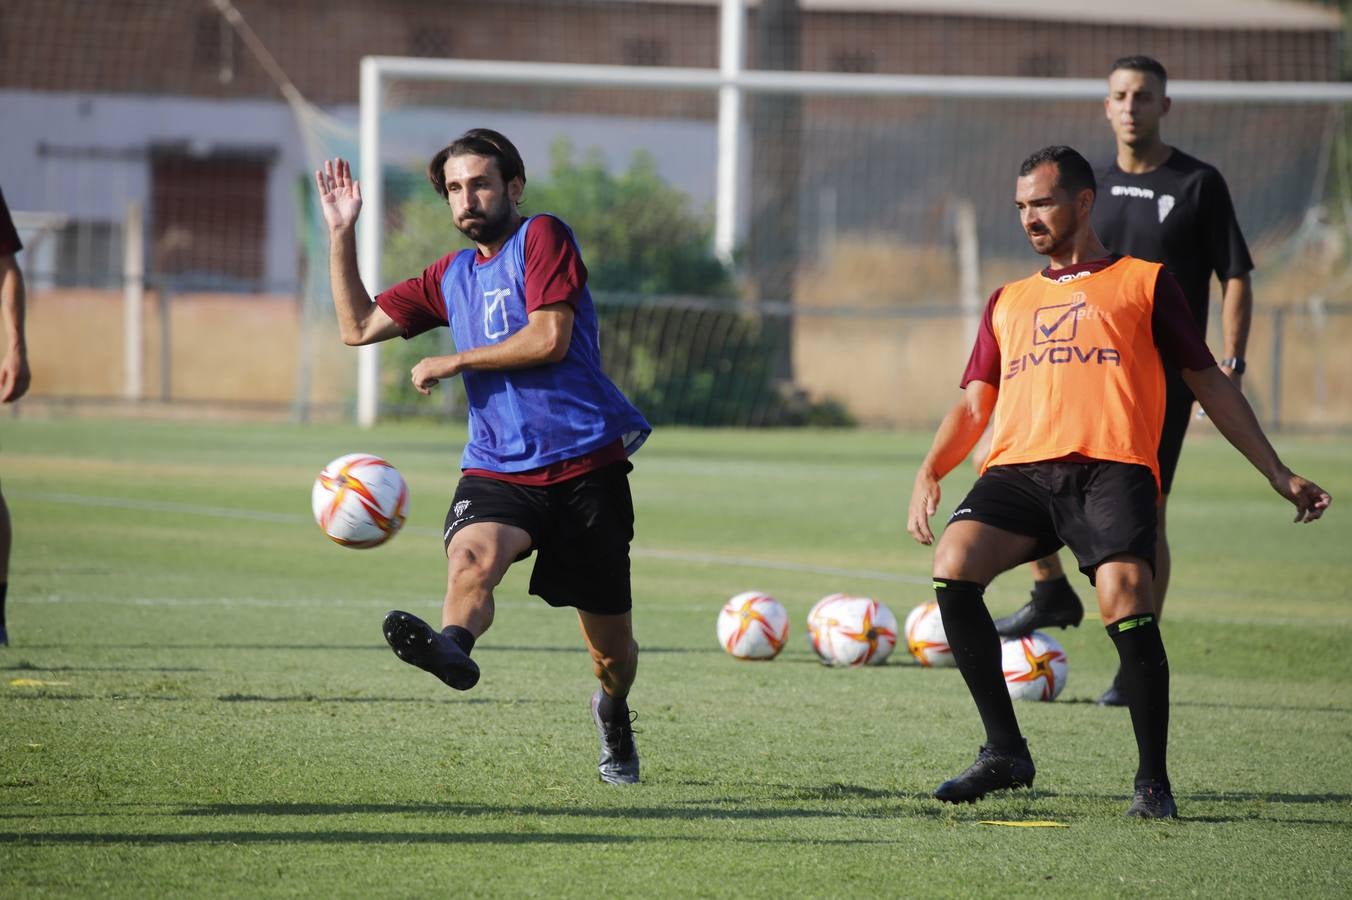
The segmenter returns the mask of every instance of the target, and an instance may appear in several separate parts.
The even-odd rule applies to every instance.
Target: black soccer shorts
[[[993,466],[984,473],[961,502],[949,522],[970,519],[1034,539],[1036,544],[1027,561],[1043,558],[1065,546],[1075,555],[1080,570],[1094,582],[1096,569],[1105,559],[1124,553],[1143,558],[1154,570],[1157,520],[1157,494],[1154,476],[1148,467],[1124,463],[1097,461],[1093,462],[1047,462]]]
[[[530,534],[532,546],[521,558],[537,553],[528,590],[554,607],[572,607],[602,616],[628,613],[632,606],[629,550],[633,535],[634,514],[627,476],[633,466],[626,460],[556,484],[541,486],[520,485],[479,476],[462,476],[445,520],[444,543],[448,547],[455,533],[467,525],[480,522],[495,522],[516,526]]]

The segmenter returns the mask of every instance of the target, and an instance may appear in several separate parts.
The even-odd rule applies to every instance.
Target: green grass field
[[[0,648],[0,896],[952,896],[1323,896],[1352,894],[1352,526],[1352,441],[1282,437],[1284,458],[1338,498],[1326,520],[1306,527],[1227,444],[1199,427],[1189,443],[1169,512],[1176,572],[1164,629],[1174,680],[1171,769],[1182,820],[1154,824],[1124,819],[1136,759],[1127,713],[1094,706],[1116,663],[1097,619],[1056,634],[1072,664],[1069,685],[1057,703],[1018,706],[1039,769],[1036,789],[958,809],[939,805],[928,792],[971,761],[982,735],[957,671],[920,669],[899,653],[884,667],[830,671],[814,662],[802,622],[813,601],[835,590],[872,595],[899,615],[928,598],[930,553],[904,534],[904,503],[928,434],[659,431],[636,458],[635,620],[643,654],[635,694],[644,783],[631,789],[599,785],[587,700],[594,686],[573,615],[525,595],[528,568],[517,566],[500,589],[498,621],[474,651],[485,673],[477,689],[460,695],[393,657],[380,638],[380,617],[393,606],[435,618],[444,586],[439,530],[456,473],[458,428],[408,425],[377,429],[6,419],[0,427],[0,474],[16,525],[7,648]],[[345,551],[324,538],[309,517],[310,480],[325,461],[353,450],[381,453],[402,469],[411,487],[412,515],[406,532],[376,551]],[[774,593],[793,617],[789,648],[773,663],[736,662],[714,640],[715,615],[727,596],[750,588]],[[1023,602],[1027,573],[1002,577],[987,594],[997,615]],[[951,505],[973,480],[966,468],[944,483]],[[1063,822],[1068,828],[990,827],[984,820]]]

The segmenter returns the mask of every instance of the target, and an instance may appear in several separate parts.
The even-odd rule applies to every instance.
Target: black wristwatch
[[[1246,368],[1246,363],[1244,359],[1235,357],[1230,357],[1219,361],[1218,365],[1231,369],[1235,374],[1244,375]]]

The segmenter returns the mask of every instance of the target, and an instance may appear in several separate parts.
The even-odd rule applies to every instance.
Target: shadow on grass
[[[1352,803],[1352,794],[1331,793],[1317,794],[1270,793],[1260,792],[1196,792],[1194,793],[1179,793],[1178,797],[1191,801],[1225,803],[1244,802],[1256,802],[1302,804],[1345,804]]]
[[[169,643],[115,644],[84,643],[79,645],[67,644],[25,644],[23,650],[65,650],[78,649],[83,653],[105,650],[185,650],[332,651],[378,651],[389,654],[389,648],[383,643],[354,645],[314,644]],[[583,644],[563,646],[550,646],[502,645],[483,643],[478,648],[491,653],[499,651],[533,653],[586,653]],[[717,654],[723,652],[718,648],[702,648],[649,646],[645,644],[640,651],[645,654]],[[29,668],[47,671],[55,671],[25,662],[13,668],[20,669]],[[209,670],[165,668],[145,671],[205,671]],[[104,671],[101,669],[70,669],[70,671]]]
[[[919,801],[927,805],[917,813],[932,818],[944,818],[948,812],[942,807],[929,808],[928,794],[878,790],[854,785],[832,784],[820,786],[784,785],[759,785],[760,795],[719,801],[694,800],[676,805],[652,806],[580,807],[574,804],[525,804],[511,805],[484,803],[421,801],[378,803],[266,803],[248,804],[216,803],[185,807],[170,812],[173,804],[165,804],[165,814],[192,817],[247,816],[306,817],[336,815],[517,816],[673,820],[769,820],[803,818],[891,818],[901,815],[896,804]],[[875,800],[887,804],[872,812],[852,808],[848,811],[830,808],[784,807],[785,801],[836,801],[848,799]],[[906,815],[916,813],[908,808]]]
[[[146,700],[168,702],[191,702],[202,698],[185,697],[170,695],[143,695],[117,694],[100,696],[92,695],[35,693],[33,694],[15,694],[9,695],[5,698],[19,701],[38,702],[45,701],[68,702],[90,701],[99,702],[141,701]]]
[[[510,832],[454,833],[347,831],[307,831],[297,832],[230,831],[197,833],[0,833],[0,844],[21,845],[81,844],[90,845],[125,844],[146,846],[188,844],[422,844],[592,844],[629,843],[644,839],[628,835]]]
[[[1343,714],[1352,713],[1352,707],[1340,706],[1322,706],[1291,704],[1254,704],[1222,703],[1180,700],[1175,699],[1170,702],[1173,707],[1194,707],[1201,708],[1289,712],[1339,713]]]
[[[520,698],[468,698],[446,697],[435,699],[428,697],[379,697],[296,695],[280,696],[271,696],[244,694],[228,694],[213,698],[219,701],[231,703],[395,703],[477,705],[512,705],[530,703],[545,703],[550,702],[542,699]]]
[[[551,701],[532,698],[491,698],[354,696],[322,696],[309,694],[272,696],[243,694],[230,694],[213,697],[200,697],[147,694],[113,694],[105,695],[53,693],[7,694],[6,699],[31,702],[51,701],[60,702],[112,702],[135,701],[251,703],[384,704],[500,705],[512,705],[530,703],[547,703]]]
[[[503,645],[488,643],[481,645],[483,650],[490,651],[533,653],[571,653],[586,652],[582,644],[565,646],[551,646]],[[719,647],[705,648],[651,646],[645,643],[641,645],[640,654],[680,654],[717,655],[723,652]]]
[[[0,666],[0,671],[72,672],[141,672],[164,673],[205,672],[218,670],[195,667],[123,667],[119,666],[99,667],[69,666],[40,666],[27,662],[22,662],[11,666]]]
[[[1279,808],[1288,805],[1323,805],[1347,807],[1352,801],[1352,794],[1336,793],[1310,794],[1243,792],[1179,792],[1174,792],[1181,808],[1178,821],[1183,822],[1223,824],[1254,823],[1279,823],[1285,825],[1303,825],[1344,827],[1352,826],[1352,817],[1294,818],[1276,813]],[[1040,791],[1033,795],[1036,799],[1049,800],[1063,799],[1081,801],[1119,801],[1125,806],[1128,797],[1102,794]],[[1211,813],[1197,815],[1189,814],[1193,803],[1240,807],[1233,814]],[[1271,806],[1273,814],[1264,814],[1263,805]]]
[[[388,653],[388,647],[382,643],[354,645],[319,644],[251,644],[229,643],[177,643],[105,644],[87,642],[79,644],[25,644],[22,650],[66,650],[77,649],[86,654],[103,650],[139,650],[150,651],[173,650],[241,650],[284,651],[307,650],[330,651],[380,651]]]
[[[713,805],[694,805],[686,807],[627,807],[582,809],[575,806],[505,805],[461,803],[410,802],[406,803],[378,803],[212,804],[181,810],[178,815],[194,817],[238,816],[271,816],[382,815],[467,816],[516,816],[695,820],[715,818],[745,820],[805,817],[838,817],[840,813],[827,810],[789,809],[781,808],[768,809]]]
[[[802,846],[801,838],[761,838],[720,835],[698,836],[638,836],[626,834],[595,834],[555,832],[381,832],[352,830],[345,831],[254,832],[238,831],[195,833],[0,833],[0,845],[40,846],[49,845],[121,845],[150,846],[196,844],[244,845],[251,844],[393,844],[465,844],[540,845],[668,843],[673,842]],[[810,842],[815,845],[866,845],[891,846],[909,843],[906,839],[814,839]]]

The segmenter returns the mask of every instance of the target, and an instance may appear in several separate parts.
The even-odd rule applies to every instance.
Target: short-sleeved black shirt
[[[1249,250],[1239,226],[1226,182],[1217,169],[1177,149],[1155,170],[1140,175],[1124,173],[1114,161],[1096,168],[1097,190],[1092,222],[1101,241],[1110,251],[1164,264],[1179,283],[1200,329],[1205,334],[1212,272],[1222,279],[1238,277],[1253,269]]]

